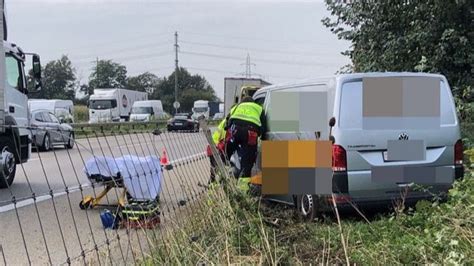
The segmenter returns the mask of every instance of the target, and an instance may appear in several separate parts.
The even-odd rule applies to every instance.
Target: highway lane
[[[84,161],[93,156],[119,156],[130,154],[141,156],[152,155],[161,155],[163,148],[167,151],[169,159],[174,162],[175,168],[169,171],[164,171],[164,181],[160,196],[163,225],[177,222],[174,217],[180,214],[188,216],[190,211],[187,207],[197,201],[205,190],[197,183],[206,183],[209,175],[209,161],[203,152],[207,142],[202,133],[165,133],[159,136],[149,134],[127,135],[117,137],[113,136],[79,140],[72,151],[61,148],[53,152],[35,153],[30,161],[17,169],[18,176],[10,190],[2,190],[0,196],[0,227],[3,231],[0,235],[0,262],[4,258],[8,264],[23,265],[30,264],[48,264],[50,257],[53,264],[65,263],[67,258],[75,258],[74,263],[82,264],[81,251],[86,253],[85,261],[93,263],[106,258],[112,258],[119,264],[124,259],[129,262],[133,261],[132,249],[136,257],[149,251],[151,244],[147,240],[151,234],[144,235],[144,231],[130,231],[128,235],[126,230],[103,230],[99,215],[102,208],[84,211],[79,208],[78,204],[84,195],[97,193],[102,188],[87,185],[81,190],[77,189],[80,184],[84,185],[89,183],[83,171]],[[115,203],[120,191],[110,191],[104,202]],[[12,194],[20,201],[16,206],[11,203]],[[37,198],[36,204],[31,198],[33,190]],[[48,196],[50,187],[55,196],[52,198]],[[105,244],[108,240],[112,242],[109,249]],[[94,251],[94,245],[100,246],[99,251]],[[159,231],[153,235],[158,235],[163,232]],[[64,188],[68,187],[69,194]],[[117,233],[121,240],[117,240]]]
[[[33,148],[32,157],[27,163],[17,166],[17,175],[11,188],[0,190],[0,206],[10,204],[14,195],[17,201],[27,198],[31,198],[34,192],[36,197],[50,194],[50,189],[54,193],[64,192],[66,188],[76,188],[80,185],[89,183],[84,171],[84,162],[95,156],[106,156],[119,157],[130,154],[140,156],[156,155],[161,156],[164,148],[166,148],[168,159],[172,161],[190,157],[205,151],[205,140],[201,133],[164,133],[158,136],[147,133],[131,134],[77,140],[74,148],[70,150],[57,146],[54,151],[44,152],[38,152]]]

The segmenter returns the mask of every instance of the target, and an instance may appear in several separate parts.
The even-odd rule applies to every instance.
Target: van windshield
[[[132,110],[132,114],[151,114],[153,111],[152,107],[133,107]]]
[[[90,103],[89,108],[92,109],[100,110],[103,109],[109,109],[117,107],[117,103],[116,100],[91,100]]]
[[[200,112],[198,113],[207,112],[208,108],[209,107],[195,107],[194,110],[194,112]]]
[[[359,129],[366,128],[366,122],[368,121],[364,115],[363,116],[364,110],[363,102],[364,98],[363,91],[363,81],[346,82],[342,85],[339,120],[339,127],[346,129]],[[439,102],[425,103],[422,105],[421,112],[429,107],[439,105],[439,116],[436,121],[437,121],[438,125],[447,125],[455,123],[455,112],[453,106],[452,99],[446,85],[441,80],[440,87]],[[392,116],[381,115],[378,117],[372,117],[373,120],[368,122],[375,121],[375,125],[379,125],[379,128],[374,128],[373,125],[371,129],[394,129],[401,125],[409,125],[408,128],[417,129],[424,129],[425,122],[430,123],[430,117],[426,116],[414,117],[409,118]],[[381,113],[385,113],[383,99],[382,102],[376,102]],[[400,120],[405,119],[404,122]]]

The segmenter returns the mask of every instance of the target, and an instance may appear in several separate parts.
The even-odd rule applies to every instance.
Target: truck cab
[[[116,122],[120,121],[120,112],[117,100],[118,91],[114,89],[107,90],[94,90],[94,94],[90,96],[89,103],[89,122],[91,123],[112,122]]]
[[[192,113],[192,118],[196,120],[197,120],[201,117],[204,117],[205,119],[209,119],[209,114],[210,110],[209,105],[209,101],[203,100],[198,100],[194,102],[194,105],[192,109],[193,115]]]
[[[0,60],[0,80],[3,79],[0,83],[4,85],[0,87],[0,182],[0,188],[7,188],[12,184],[16,171],[16,164],[23,163],[29,159],[31,154],[31,133],[29,127],[30,118],[28,104],[28,93],[38,91],[41,87],[41,68],[39,56],[35,54],[28,54],[23,52],[21,48],[14,44],[4,40],[3,42]],[[28,82],[24,71],[26,55],[33,55],[33,80]],[[29,89],[26,84],[31,86]]]

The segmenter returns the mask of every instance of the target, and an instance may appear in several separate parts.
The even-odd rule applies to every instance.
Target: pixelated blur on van
[[[420,73],[360,73],[339,75],[327,78],[319,78],[284,84],[265,87],[256,92],[253,97],[256,102],[263,105],[268,117],[268,140],[315,139],[317,130],[321,139],[328,140],[330,132],[329,120],[335,118],[331,133],[334,139],[332,159],[333,176],[332,185],[335,200],[341,207],[350,206],[350,202],[365,207],[373,207],[383,205],[391,205],[403,195],[405,203],[410,204],[422,199],[431,199],[436,196],[443,198],[456,179],[462,178],[464,169],[462,165],[463,149],[460,133],[460,129],[453,98],[447,79],[443,75]],[[332,196],[324,195],[315,200],[315,195],[306,195],[298,197],[294,195],[271,196],[276,200],[295,205],[300,198],[306,213],[319,208],[318,202],[332,203]],[[283,121],[287,128],[281,128]]]

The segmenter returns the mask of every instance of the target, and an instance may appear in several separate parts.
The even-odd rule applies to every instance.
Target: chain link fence
[[[202,221],[193,219],[195,214],[208,210],[210,163],[205,151],[210,139],[210,132],[206,125],[200,132],[166,132],[161,124],[134,123],[133,125],[117,124],[90,125],[84,124],[77,125],[73,128],[31,127],[6,127],[2,136],[3,151],[1,169],[3,173],[2,181],[5,187],[0,190],[0,264],[10,265],[79,264],[115,264],[124,265],[157,261],[169,262],[180,249],[170,247],[175,236],[190,225],[195,229],[205,226]],[[21,135],[30,135],[33,147],[27,163],[28,144]],[[216,156],[220,169],[225,169],[224,163]],[[23,159],[24,163],[18,164],[11,163]]]

